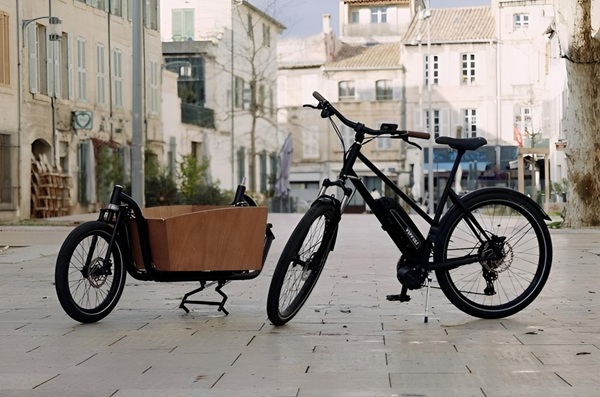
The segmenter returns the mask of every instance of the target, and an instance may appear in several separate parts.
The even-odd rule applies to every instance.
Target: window
[[[254,31],[253,33],[254,28],[251,14],[248,14],[247,17],[247,33],[249,38],[253,38],[254,36]]]
[[[427,87],[430,83],[431,78],[431,85],[439,85],[439,59],[438,55],[431,55],[431,65],[430,62],[429,56],[425,55],[425,79],[424,83]]]
[[[386,7],[373,7],[375,8],[371,8],[371,23],[386,23],[387,21],[387,11]]]
[[[123,53],[121,49],[115,48],[113,51],[112,67],[113,103],[115,107],[123,107],[123,72],[122,57]]]
[[[267,190],[268,177],[267,168],[267,153],[264,149],[259,155],[259,160],[260,188],[260,192],[266,192]]]
[[[205,86],[204,59],[200,57],[175,57],[173,58],[165,58],[165,63],[174,67],[178,66],[179,77],[178,80],[178,95],[181,99],[183,104],[193,104],[196,106],[203,107],[205,102]],[[157,91],[159,82],[159,70],[157,70]],[[159,99],[161,94],[157,94]]]
[[[105,63],[105,48],[103,44],[99,43],[96,46],[96,102],[102,105],[106,104],[105,89],[106,82]]]
[[[123,0],[111,0],[110,4],[111,8],[110,12],[115,15],[121,17],[123,17]]]
[[[242,182],[242,179],[246,177],[245,167],[245,147],[240,147],[237,151],[237,172],[238,180]]]
[[[524,14],[520,13],[522,14],[514,14],[513,17],[513,25],[514,29],[527,28],[529,27],[529,16],[528,14]]]
[[[270,47],[271,37],[270,31],[270,27],[268,24],[264,23],[262,24],[263,32],[263,45],[266,47]]]
[[[242,78],[236,76],[235,78],[234,97],[234,107],[237,109],[243,108],[244,82]]]
[[[350,17],[350,23],[354,24],[359,23],[359,12],[356,10],[352,11],[351,10]]]
[[[376,149],[379,150],[391,150],[392,148],[392,141],[390,137],[383,136],[379,136],[376,140]]]
[[[466,54],[462,54],[461,59],[461,83],[466,85],[470,85],[475,83],[475,54],[471,53]]]
[[[78,203],[87,203],[95,201],[96,192],[95,187],[96,187],[95,180],[95,161],[92,140],[85,140],[80,143],[78,150]]]
[[[77,88],[77,100],[83,102],[87,102],[87,87],[86,52],[86,41],[84,38],[78,37],[77,42],[77,79],[78,83]]]
[[[13,204],[13,189],[11,181],[11,171],[13,168],[12,161],[10,139],[11,141],[11,136],[7,134],[0,134],[0,207],[3,207],[3,204]]]
[[[318,126],[308,126],[303,132],[303,142],[302,140],[303,148],[303,159],[318,159],[319,157]]]
[[[477,118],[476,109],[465,109],[462,111],[463,119],[463,138],[477,137]]]
[[[531,134],[532,129],[532,125],[531,108],[529,107],[518,107],[516,111],[515,122],[516,126],[520,131],[523,135]]]
[[[191,141],[191,150],[190,154],[198,163],[198,160],[202,160],[203,156],[202,155],[203,150],[202,149],[202,142]]]
[[[4,85],[6,86],[10,85],[10,70],[9,47],[9,17],[7,13],[0,11],[0,85]]]
[[[342,101],[347,100],[351,100],[355,99],[355,92],[354,81],[340,81],[339,84],[339,100]]]
[[[393,98],[393,90],[392,81],[390,80],[380,80],[376,81],[376,100],[392,100]]]
[[[264,115],[265,107],[266,96],[265,95],[265,87],[263,84],[259,85],[258,98],[258,109],[261,115]]]
[[[424,110],[427,131],[429,131],[434,134],[434,138],[436,138],[440,136],[440,112],[437,108],[432,110],[433,119],[433,123],[430,130],[430,114],[428,110]]]
[[[159,88],[159,66],[158,62],[150,61],[149,69],[149,79],[150,77],[149,86],[149,112],[155,114],[159,114],[160,99]]]
[[[172,9],[172,41],[185,41],[189,39],[193,39],[194,35],[194,9]]]
[[[157,0],[145,0],[144,7],[144,26],[149,29],[158,30],[158,4]]]

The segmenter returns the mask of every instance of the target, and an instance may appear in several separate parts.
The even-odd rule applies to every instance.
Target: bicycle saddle
[[[436,143],[449,145],[451,148],[459,150],[475,150],[484,145],[487,144],[487,140],[483,137],[465,138],[453,138],[445,136],[442,136],[435,139]]]

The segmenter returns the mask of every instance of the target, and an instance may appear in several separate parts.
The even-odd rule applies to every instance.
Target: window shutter
[[[46,31],[45,39],[46,43],[47,52],[46,61],[46,91],[49,96],[54,96],[54,82],[55,72],[54,74],[55,65],[54,61],[55,55],[55,51],[54,42],[50,41],[48,32]]]
[[[189,10],[185,10],[184,15],[185,20],[184,21],[185,30],[184,35],[185,33],[186,38],[193,38],[194,36],[194,9],[187,9]]]
[[[54,93],[55,97],[62,98],[62,90],[61,67],[61,48],[62,42],[60,41],[53,42],[54,60]]]
[[[37,61],[38,63],[37,54],[37,41],[36,26],[34,22],[27,28],[28,44],[28,53],[29,63],[28,67],[29,71],[29,88],[31,93],[38,93],[38,72]]]
[[[440,127],[439,136],[453,136],[449,130],[450,126],[450,117],[449,110],[448,108],[444,108],[440,110]]]
[[[173,9],[172,12],[172,36],[174,40],[179,37],[183,37],[183,11],[180,9]]]
[[[72,101],[74,97],[73,70],[73,59],[72,52],[73,54],[72,45],[72,38],[69,34],[67,37],[67,67],[68,89],[68,99]]]

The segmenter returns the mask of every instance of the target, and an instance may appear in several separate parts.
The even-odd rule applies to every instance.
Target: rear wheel
[[[448,270],[437,270],[436,276],[441,288],[448,299],[458,308],[468,314],[482,318],[501,318],[515,314],[530,304],[541,291],[549,275],[552,261],[552,244],[547,226],[533,203],[503,192],[495,192],[464,199],[468,211],[484,230],[489,239],[485,239],[471,225],[466,212],[454,211],[444,223],[441,233],[444,239],[441,249],[442,260],[455,259],[472,255],[481,256],[481,261]],[[486,255],[492,259],[486,260]]]
[[[92,323],[100,320],[109,314],[116,305],[124,288],[126,274],[123,264],[122,253],[118,241],[114,243],[106,267],[105,261],[113,228],[105,223],[97,221],[84,223],[73,230],[65,240],[58,254],[55,271],[55,286],[60,304],[68,315],[75,320],[84,323]]]
[[[335,219],[335,207],[331,204],[317,203],[305,214],[295,229],[283,250],[275,269],[271,282],[267,302],[267,313],[270,321],[275,325],[282,325],[288,322],[296,315],[307,299],[314,287],[320,275],[330,250],[331,244],[339,221]]]

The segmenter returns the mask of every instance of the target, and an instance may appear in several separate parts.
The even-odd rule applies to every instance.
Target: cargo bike
[[[260,275],[273,238],[272,225],[267,222],[267,207],[259,207],[246,193],[242,183],[237,189],[232,206],[198,206],[184,205],[146,208],[142,210],[133,198],[124,192],[122,186],[116,184],[107,207],[102,209],[97,220],[83,223],[72,230],[63,243],[57,257],[55,272],[55,287],[60,304],[64,310],[72,319],[84,323],[96,322],[107,316],[116,306],[123,291],[127,273],[135,279],[143,281],[170,282],[199,282],[200,286],[184,295],[179,306],[189,313],[188,304],[216,305],[221,312],[228,314],[224,306],[228,298],[221,288],[231,281],[252,279]],[[221,297],[220,301],[192,300],[192,296],[213,285]]]

